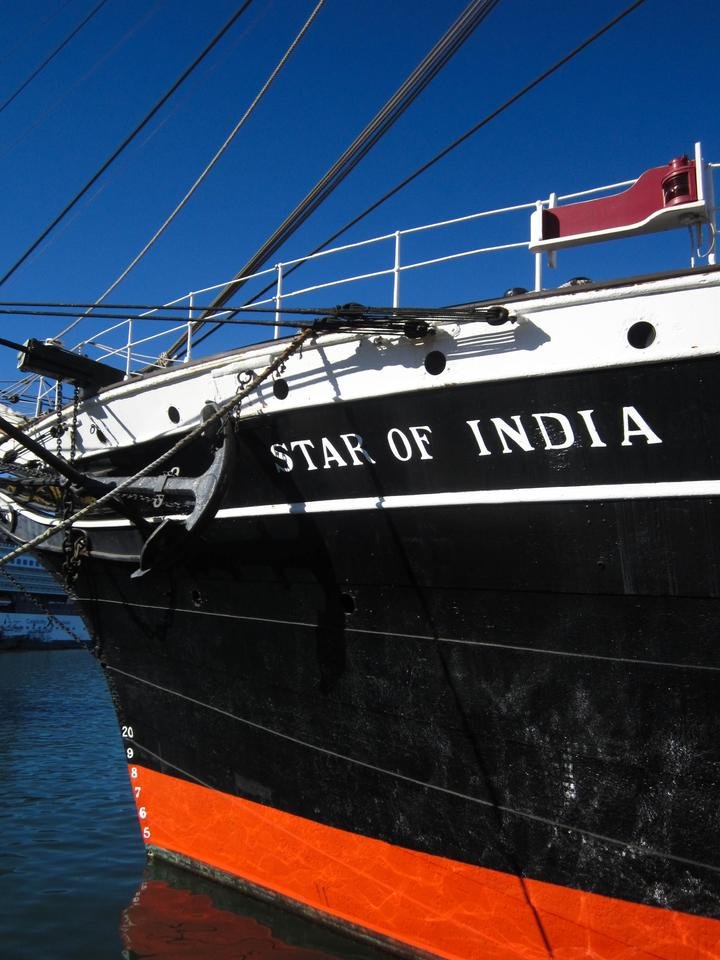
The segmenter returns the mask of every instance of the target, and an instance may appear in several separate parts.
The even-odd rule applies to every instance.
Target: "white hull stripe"
[[[538,503],[557,503],[582,501],[631,500],[692,497],[714,497],[720,495],[720,480],[701,480],[697,481],[668,481],[653,483],[582,485],[496,490],[475,490],[451,492],[331,499],[291,503],[274,503],[243,507],[222,508],[217,513],[217,519],[233,518],[392,510],[423,507],[428,508],[450,506]],[[131,521],[124,518],[110,518],[103,520],[82,520],[82,528],[112,528],[132,526]],[[20,508],[5,496],[0,496],[0,501],[13,508],[16,512],[45,526],[59,522],[28,510]],[[185,515],[170,515],[170,519],[184,520]],[[169,517],[160,515],[158,522]]]
[[[410,508],[473,505],[498,505],[502,504],[635,499],[650,499],[673,497],[703,497],[720,495],[720,480],[693,481],[524,488],[500,490],[480,490],[388,496],[379,498],[366,497],[320,500],[288,504],[280,503],[219,509],[217,518],[234,518],[275,515],[290,515],[358,511],[389,510]]]

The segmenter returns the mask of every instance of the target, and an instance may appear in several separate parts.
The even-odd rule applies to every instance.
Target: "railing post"
[[[133,323],[132,319],[128,319],[128,329],[126,351],[126,364],[125,379],[129,379],[131,373],[132,351],[132,343]]]
[[[547,264],[549,269],[555,269],[557,265],[557,250],[549,250],[547,256]],[[554,209],[557,205],[557,194],[553,191],[549,197],[548,209]]]
[[[187,329],[186,349],[185,354],[185,363],[189,362],[191,360],[192,350],[193,315],[194,293],[189,293],[189,307]]]
[[[534,253],[535,266],[534,291],[538,292],[542,290],[542,252]]]
[[[36,403],[35,416],[38,417],[40,416],[42,409],[42,400],[45,383],[44,381],[44,377],[40,377],[38,385],[38,394]]]
[[[537,251],[534,255],[534,265],[535,269],[534,282],[534,291],[537,292],[541,291],[542,287],[542,253]],[[545,206],[545,201],[536,201],[536,214],[541,223],[542,213]],[[543,236],[541,232],[539,236]]]
[[[707,172],[708,173],[706,187],[707,191],[706,196],[706,201],[708,206],[710,238],[710,249],[707,258],[708,265],[715,265],[717,262],[717,212],[715,202],[714,171],[712,167],[708,165]]]
[[[542,251],[534,254],[535,264],[535,270],[534,289],[537,293],[542,290]],[[557,206],[557,193],[551,193],[547,201],[537,201],[536,206],[537,216],[542,224],[542,212],[546,208],[551,209]],[[551,250],[547,252],[547,264],[550,269],[556,268],[556,250]]]
[[[278,339],[280,335],[281,309],[282,297],[282,288],[283,274],[282,270],[283,264],[279,262],[276,266],[277,276],[276,284],[275,307],[274,339]]]
[[[401,235],[400,231],[395,231],[395,253],[393,273],[393,308],[398,308],[400,303],[400,241]]]

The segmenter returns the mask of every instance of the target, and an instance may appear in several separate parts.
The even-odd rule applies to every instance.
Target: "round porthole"
[[[438,350],[429,352],[426,356],[424,364],[426,371],[431,375],[435,376],[441,374],[444,370],[446,366],[446,359],[445,354]]]
[[[167,414],[170,421],[175,424],[179,423],[180,419],[180,414],[177,408],[173,406],[170,406],[167,411]]]
[[[289,387],[286,381],[281,378],[279,378],[273,381],[273,392],[275,397],[280,400],[286,399],[289,393]]]
[[[644,349],[650,346],[654,342],[656,335],[656,329],[652,324],[646,321],[639,321],[632,325],[628,330],[627,337],[629,344],[636,349]]]

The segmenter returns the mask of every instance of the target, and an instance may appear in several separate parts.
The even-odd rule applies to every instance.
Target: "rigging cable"
[[[522,88],[497,108],[468,130],[394,187],[373,204],[330,237],[312,253],[318,252],[332,242],[429,169],[528,93],[612,28],[637,8],[643,4],[646,0],[636,0],[632,4],[540,75]]]
[[[0,286],[7,281],[76,205],[124,150],[147,125],[182,84],[193,72],[224,36],[250,5],[253,0],[245,0],[238,9],[197,57],[183,72],[140,122],[115,150],[81,189],[0,279]]]
[[[0,105],[0,114],[4,111],[42,71],[70,42],[82,29],[100,10],[109,0],[102,0],[95,7],[63,40],[8,98]]]
[[[475,319],[499,305],[490,303],[487,307],[474,304],[470,306],[396,307],[351,305],[332,307],[307,307],[281,308],[249,305],[227,308],[218,312],[215,317],[222,313],[232,314],[223,323],[238,325],[275,326],[277,321],[257,319],[257,315],[264,315],[296,317],[328,318],[343,317],[350,318],[363,316],[396,319],[422,317],[434,319]],[[169,323],[176,323],[184,317],[171,314],[176,311],[183,315],[187,313],[187,307],[183,305],[156,306],[123,304],[108,304],[92,315],[100,319]],[[77,317],[77,309],[94,309],[94,304],[6,303],[0,302],[0,316],[67,317]],[[27,352],[28,346],[0,337],[0,345],[22,352]],[[308,325],[307,321],[291,319],[279,324],[283,326],[300,327]],[[94,339],[84,340],[84,345],[95,345]],[[159,311],[171,311],[170,315],[164,315]],[[116,352],[124,352],[127,348],[123,346]],[[248,319],[241,319],[242,314],[248,314]],[[205,310],[201,305],[196,310]]]
[[[64,88],[55,99],[45,105],[42,111],[18,133],[14,140],[4,140],[0,152],[0,158],[10,153],[49,117],[55,112],[70,95],[98,70],[100,66],[118,50],[149,20],[155,15],[166,0],[156,0],[154,8],[143,10],[141,15],[125,34],[118,38],[109,49],[100,55],[91,65],[86,72],[73,79],[72,83]]]
[[[211,303],[207,311],[195,323],[193,329],[197,330],[203,325],[209,313],[214,312],[232,296],[247,275],[256,272],[289,238],[336,188],[408,108],[499,2],[499,0],[472,0],[465,9],[411,73],[392,96],[318,182],[232,280]],[[167,352],[171,358],[184,344],[185,337],[174,342]]]
[[[311,255],[320,251],[375,210],[383,203],[398,192],[519,100],[619,23],[632,12],[644,3],[644,0],[635,1],[568,53],[519,90],[502,104],[385,194],[377,201],[335,233],[312,251]],[[231,321],[230,317],[217,321],[195,341],[196,345],[209,337],[222,326]],[[249,306],[252,302],[272,287],[272,283],[255,295],[245,306]],[[302,261],[286,271],[285,276],[289,275],[293,270],[302,265]],[[235,317],[241,308],[230,308],[229,313]],[[211,311],[213,305],[208,305],[205,309],[206,314]],[[5,388],[4,393],[10,388]]]
[[[313,250],[308,256],[312,256],[324,249],[388,200],[501,114],[606,33],[646,1],[636,0],[632,4],[547,69],[532,81],[523,87],[498,107],[390,190]],[[197,345],[217,331],[222,325],[222,321],[218,321],[193,343]],[[270,290],[275,284],[271,283],[255,294],[248,304]],[[302,260],[283,273],[285,278],[306,261]]]
[[[318,0],[310,15],[251,103],[233,129],[178,204],[132,261],[113,282],[83,314],[59,333],[57,337],[62,337],[93,312],[94,308],[104,302],[105,298],[123,281],[155,243],[185,206],[220,159],[261,101],[288,61],[323,7],[325,0]]]
[[[0,57],[0,64],[4,63],[25,43],[39,32],[62,12],[73,0],[65,0],[60,7],[50,14],[36,21],[35,25],[24,35],[19,38],[13,45],[5,49]]]

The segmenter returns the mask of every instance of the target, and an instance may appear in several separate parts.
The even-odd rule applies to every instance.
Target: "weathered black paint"
[[[620,595],[606,540],[588,537],[587,506],[567,504],[551,556],[533,532],[547,508],[405,511],[389,518],[358,516],[264,520],[258,538],[243,539],[239,529],[195,554],[192,562],[130,588],[126,568],[95,567],[94,588],[101,596],[117,590],[129,601],[168,609],[97,604],[93,609],[104,662],[149,682],[141,684],[111,670],[123,722],[132,722],[141,762],[307,817],[416,849],[624,898],[717,916],[720,888],[715,839],[720,825],[715,797],[720,761],[714,714],[720,690],[720,655],[716,642],[716,600],[661,596],[666,570],[649,570],[631,559],[628,574],[655,592]],[[636,538],[659,522],[674,547],[689,546],[687,520],[695,503],[636,505],[631,521]],[[148,686],[155,683],[250,722],[244,723]],[[594,528],[604,533],[606,505],[593,505]],[[353,597],[355,613],[344,613],[342,594]],[[610,571],[607,594],[598,594],[599,581]],[[704,868],[668,859],[664,854],[709,865]],[[192,606],[192,589],[202,592],[201,609]],[[430,554],[444,574],[438,586]],[[706,505],[702,524],[718,514]],[[514,541],[519,547],[510,561],[506,546]],[[554,828],[523,813],[559,823]]]
[[[84,563],[79,584],[123,723],[132,723],[141,763],[303,816],[422,851],[623,898],[718,917],[720,892],[718,788],[720,784],[718,601],[720,594],[720,502],[710,496],[428,507],[217,520],[167,568],[130,581],[131,564],[106,558],[137,553],[139,536],[122,528],[92,532],[93,557]],[[717,361],[704,360],[434,391],[268,416],[238,426],[241,465],[224,506],[456,490],[719,479]],[[466,419],[550,411],[565,413],[591,408],[606,447],[575,446],[557,451],[538,449],[480,458]],[[361,434],[368,450],[385,450],[375,465],[279,473],[269,452],[270,443],[350,432]],[[387,452],[388,429],[429,425],[433,459],[401,463]],[[641,412],[663,443],[620,446],[619,410],[630,403]],[[135,467],[146,463],[148,450],[134,449]],[[32,525],[21,519],[17,532],[30,534]]]

